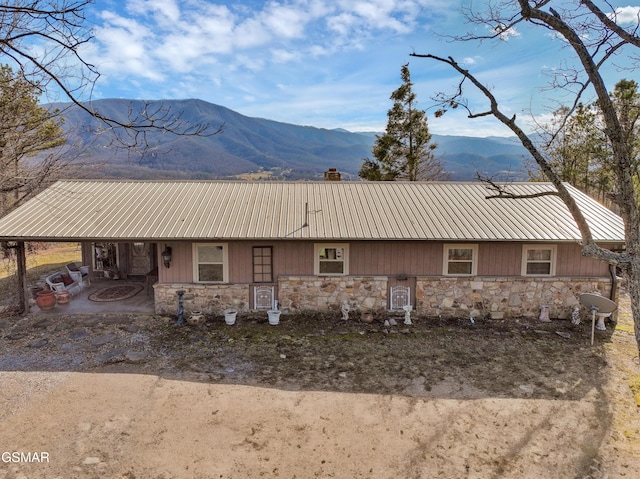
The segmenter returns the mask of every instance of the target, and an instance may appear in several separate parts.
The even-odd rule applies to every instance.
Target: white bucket
[[[279,324],[279,319],[281,312],[282,311],[276,310],[269,310],[267,311],[268,315],[268,320],[270,325],[275,325]]]
[[[237,314],[237,310],[235,309],[228,309],[224,311],[225,319],[225,321],[227,325],[231,325],[235,324]]]

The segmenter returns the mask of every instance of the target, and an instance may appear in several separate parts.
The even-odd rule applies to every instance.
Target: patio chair
[[[86,282],[91,285],[90,278],[90,266],[79,266],[74,262],[73,262],[66,265],[66,268],[69,273],[80,286],[81,290],[84,286],[85,281]]]

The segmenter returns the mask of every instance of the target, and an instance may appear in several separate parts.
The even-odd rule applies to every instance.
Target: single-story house
[[[272,308],[276,299],[283,311],[339,309],[345,300],[353,309],[396,310],[410,303],[420,315],[439,316],[536,317],[542,305],[549,305],[552,317],[569,317],[580,293],[598,291],[609,297],[616,276],[608,264],[581,254],[579,230],[564,203],[554,194],[523,199],[487,198],[491,192],[480,182],[349,182],[345,181],[301,182],[79,180],[62,179],[0,220],[0,241],[81,241],[83,261],[95,275],[117,270],[121,278],[153,277],[156,312],[176,313],[178,290],[184,290],[185,310],[220,311],[232,306],[242,311]],[[598,243],[614,249],[624,248],[624,230],[621,218],[580,191],[567,185],[585,216]],[[514,183],[507,186],[512,193],[528,195],[555,190],[550,183]]]

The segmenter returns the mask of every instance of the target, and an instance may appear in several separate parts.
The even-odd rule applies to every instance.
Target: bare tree
[[[495,95],[472,73],[450,57],[442,57],[431,54],[413,54],[413,56],[434,60],[448,65],[462,76],[456,91],[451,94],[440,94],[436,97],[441,106],[437,114],[442,115],[451,107],[462,107],[467,110],[469,118],[492,116],[510,128],[533,157],[543,173],[555,186],[557,193],[569,209],[581,232],[583,254],[603,260],[618,266],[627,277],[634,321],[636,342],[640,354],[640,213],[636,198],[634,177],[637,173],[632,156],[632,145],[601,73],[602,69],[614,61],[615,55],[623,53],[637,62],[640,45],[639,21],[625,27],[616,21],[618,13],[608,2],[596,2],[589,0],[562,1],[558,0],[506,0],[496,4],[489,1],[482,12],[467,10],[463,13],[470,22],[489,26],[488,34],[479,36],[471,34],[455,39],[460,41],[479,40],[500,40],[512,29],[521,24],[525,24],[546,30],[563,39],[568,51],[578,59],[582,68],[558,73],[550,86],[574,91],[573,105],[567,109],[567,117],[581,102],[586,92],[594,92],[603,118],[604,132],[610,143],[612,152],[612,170],[615,177],[615,188],[608,193],[612,201],[617,204],[625,226],[626,251],[622,252],[611,251],[596,244],[584,216],[543,153],[519,125],[515,116],[506,115],[501,108]],[[463,95],[464,87],[468,83],[481,92],[489,102],[485,111],[472,111]],[[501,189],[497,195],[509,197],[509,192]]]
[[[0,4],[0,58],[52,101],[57,93],[63,96],[57,101],[67,101],[103,122],[105,129],[113,134],[114,144],[129,148],[147,148],[146,135],[150,132],[165,132],[177,135],[196,136],[210,136],[221,132],[220,128],[213,128],[208,124],[194,124],[184,120],[180,112],[173,112],[161,102],[145,102],[141,108],[129,111],[128,119],[122,120],[102,113],[93,107],[91,100],[93,87],[100,75],[96,67],[81,56],[82,47],[93,39],[85,17],[85,9],[92,4],[93,0],[10,0]]]

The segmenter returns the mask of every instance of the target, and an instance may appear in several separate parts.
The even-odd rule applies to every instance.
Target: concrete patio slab
[[[57,304],[53,309],[45,311],[40,310],[36,305],[32,305],[31,312],[45,315],[49,314],[53,315],[68,314],[115,313],[132,313],[136,312],[147,313],[154,313],[154,307],[153,292],[147,293],[147,289],[145,288],[134,296],[130,298],[121,300],[102,302],[97,302],[89,300],[89,295],[104,287],[115,286],[119,284],[134,283],[135,281],[124,280],[96,279],[92,279],[91,284],[87,285],[66,304]]]

